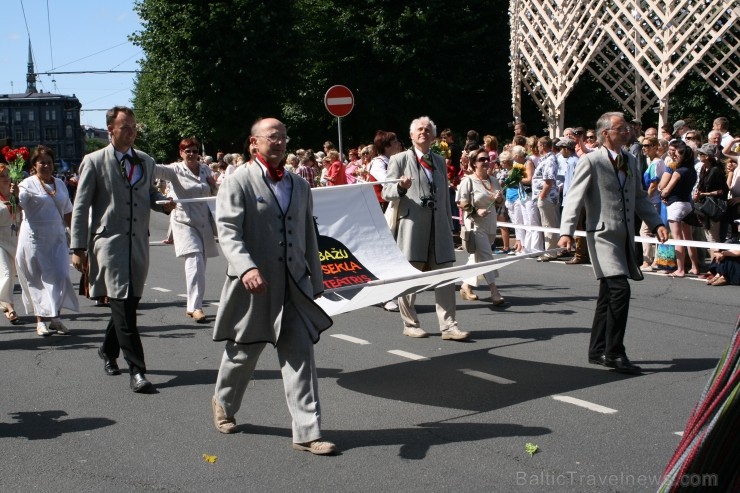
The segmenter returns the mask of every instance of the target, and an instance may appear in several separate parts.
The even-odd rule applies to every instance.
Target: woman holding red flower
[[[16,274],[15,257],[17,242],[17,227],[16,216],[21,214],[13,210],[13,202],[17,202],[17,188],[11,181],[8,164],[0,163],[0,199],[3,203],[0,207],[0,307],[5,313],[5,317],[13,324],[20,323],[13,305],[13,291]]]

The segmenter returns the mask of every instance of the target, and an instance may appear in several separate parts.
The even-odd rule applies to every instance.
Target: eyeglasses
[[[622,126],[618,127],[614,127],[609,129],[609,130],[613,130],[619,133],[630,133],[631,131],[632,130],[628,127]]]
[[[657,144],[643,143],[642,146],[645,147],[653,147],[657,146]]]
[[[254,136],[257,138],[263,138],[267,140],[270,144],[277,144],[282,142],[283,143],[287,144],[289,143],[291,139],[286,134],[285,136],[274,134],[276,135],[264,136]]]
[[[198,150],[196,149],[185,149],[181,152],[183,152],[186,154],[198,154]]]

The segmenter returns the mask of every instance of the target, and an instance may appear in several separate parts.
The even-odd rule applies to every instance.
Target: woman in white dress
[[[34,313],[37,321],[37,335],[48,336],[55,332],[68,334],[69,330],[59,318],[62,308],[79,311],[78,300],[69,275],[70,260],[65,225],[70,226],[72,207],[65,183],[53,176],[54,156],[52,149],[39,145],[31,155],[31,176],[19,183],[19,203],[23,210],[23,220],[20,228],[16,258],[16,264],[23,292],[22,298],[27,313]]]
[[[475,171],[464,178],[458,187],[457,203],[462,211],[466,230],[474,232],[475,242],[475,252],[470,255],[468,264],[493,260],[494,256],[491,247],[495,240],[497,227],[496,206],[503,203],[504,196],[498,180],[488,174],[490,162],[488,152],[483,149],[470,151],[469,156],[470,165]],[[487,273],[483,276],[490,289],[492,303],[496,305],[504,304],[505,300],[500,294],[495,283],[498,274],[495,270]],[[471,288],[478,285],[478,278],[464,279],[460,292],[462,300],[478,300],[478,296],[474,294]]]
[[[15,214],[11,204],[11,195],[15,195],[17,200],[18,187],[13,185],[9,174],[9,169],[5,163],[0,163],[0,170],[0,210],[0,307],[11,324],[16,324],[20,323],[13,304],[13,291],[16,275],[15,259],[18,236],[17,221],[21,216],[20,207],[16,207]]]
[[[219,256],[212,226],[213,219],[207,202],[178,203],[171,215],[171,224],[176,256],[184,258],[185,266],[187,301],[186,316],[204,324],[207,320],[203,310],[203,300],[205,288],[205,280],[206,258]],[[179,146],[182,161],[168,165],[157,165],[155,169],[155,177],[169,181],[171,186],[171,196],[177,200],[209,197],[215,194],[216,182],[209,166],[200,162],[198,150],[199,144],[195,138],[182,139]]]

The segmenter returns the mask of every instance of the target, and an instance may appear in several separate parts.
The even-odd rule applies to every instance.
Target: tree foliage
[[[136,82],[134,102],[142,129],[139,144],[160,160],[175,159],[179,140],[187,135],[200,138],[209,154],[219,149],[241,152],[252,122],[260,116],[275,116],[286,122],[292,139],[291,147],[316,147],[326,139],[336,140],[336,121],[324,108],[323,97],[330,85],[345,84],[355,93],[355,109],[342,122],[345,146],[369,143],[377,129],[392,130],[406,140],[409,121],[420,115],[430,115],[440,129],[450,127],[459,135],[471,128],[507,139],[512,134],[506,123],[512,120],[509,66],[509,29],[508,2],[489,0],[403,0],[275,0],[268,2],[249,0],[208,1],[204,0],[136,0],[136,8],[144,27],[131,38],[146,53]],[[591,77],[583,77],[566,106],[566,125],[592,126],[602,112],[620,108]],[[671,98],[671,109],[689,113],[701,124],[717,115],[717,98],[697,81],[682,85]],[[543,134],[544,120],[526,94],[523,98],[523,117],[533,133]]]

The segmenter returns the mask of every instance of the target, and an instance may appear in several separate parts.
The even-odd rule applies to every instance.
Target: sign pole
[[[341,122],[342,118],[348,115],[352,110],[354,106],[354,97],[350,89],[345,86],[339,85],[334,85],[325,93],[324,102],[325,106],[331,115],[337,117],[338,137],[338,150],[340,154],[340,161],[344,162]]]
[[[340,155],[339,158],[340,162],[344,163],[343,152],[342,131],[341,123],[342,119],[341,117],[337,117],[338,133],[338,150]]]

